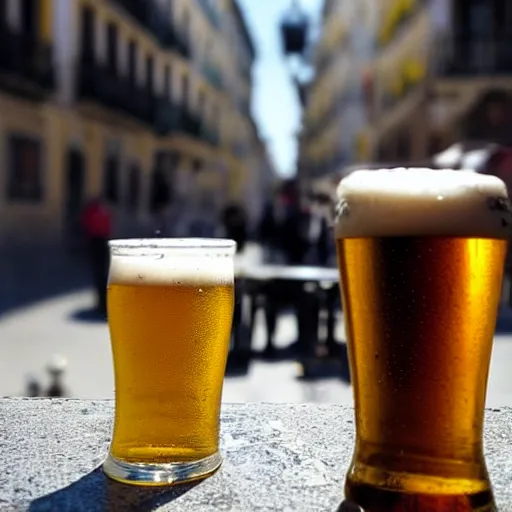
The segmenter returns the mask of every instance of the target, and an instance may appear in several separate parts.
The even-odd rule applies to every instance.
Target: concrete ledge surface
[[[38,512],[171,511],[175,512],[252,511],[334,511],[341,500],[344,476],[350,460],[354,439],[353,410],[347,407],[332,405],[242,404],[227,404],[223,406],[222,423],[222,448],[224,463],[220,471],[210,478],[196,485],[161,489],[142,489],[115,483],[105,477],[100,467],[108,448],[112,423],[113,401],[91,401],[12,398],[0,400],[0,511],[13,512],[23,511]],[[502,408],[487,411],[485,437],[487,459],[499,511],[512,512],[512,409]]]

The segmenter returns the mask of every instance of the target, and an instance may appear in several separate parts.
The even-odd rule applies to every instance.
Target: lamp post
[[[307,100],[307,89],[308,81],[303,76],[311,71],[308,54],[311,48],[310,39],[311,19],[301,6],[299,0],[291,0],[291,5],[281,18],[280,27],[282,50],[293,83],[298,95],[299,102],[303,109]],[[301,140],[296,140],[299,144]]]

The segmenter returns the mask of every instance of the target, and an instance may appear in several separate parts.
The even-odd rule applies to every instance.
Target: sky
[[[300,124],[300,107],[296,90],[291,79],[291,67],[282,54],[279,26],[282,16],[291,6],[292,0],[239,0],[257,49],[257,60],[254,67],[253,76],[254,89],[252,106],[255,119],[266,142],[277,172],[282,176],[294,175],[297,150],[296,145],[296,137]],[[301,6],[317,20],[323,0],[301,0]]]

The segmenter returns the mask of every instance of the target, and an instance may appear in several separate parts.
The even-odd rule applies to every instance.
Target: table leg
[[[297,310],[299,338],[298,342],[300,359],[304,362],[315,357],[318,340],[319,316],[320,305],[317,290],[317,285],[314,283],[305,283],[298,294],[298,299]]]
[[[327,331],[326,336],[326,348],[332,356],[336,352],[338,343],[337,342],[334,334],[336,322],[336,304],[339,293],[338,285],[334,285],[325,292],[325,305],[327,313],[326,328]]]
[[[230,361],[238,366],[248,366],[251,355],[252,329],[252,314],[248,319],[245,313],[247,301],[251,301],[251,295],[246,293],[246,288],[243,283],[237,283],[235,293],[235,302],[233,316],[232,343],[230,355]]]
[[[274,340],[277,324],[277,319],[279,311],[280,302],[278,298],[278,291],[274,286],[268,285],[265,290],[265,301],[264,305],[266,333],[267,338],[264,352],[268,355],[275,352],[276,348],[275,347]]]

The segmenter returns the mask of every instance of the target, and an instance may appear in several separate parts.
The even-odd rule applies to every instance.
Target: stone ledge
[[[106,478],[99,467],[108,449],[113,409],[113,401],[51,400],[50,399],[0,399],[0,511],[60,512],[171,511],[175,512],[252,511],[334,511],[341,500],[344,476],[350,460],[354,438],[352,408],[334,405],[224,404],[222,418],[222,449],[225,462],[217,474],[197,485],[162,489],[141,489],[118,484]],[[487,411],[485,437],[487,459],[499,511],[512,512],[512,409],[502,408]]]

